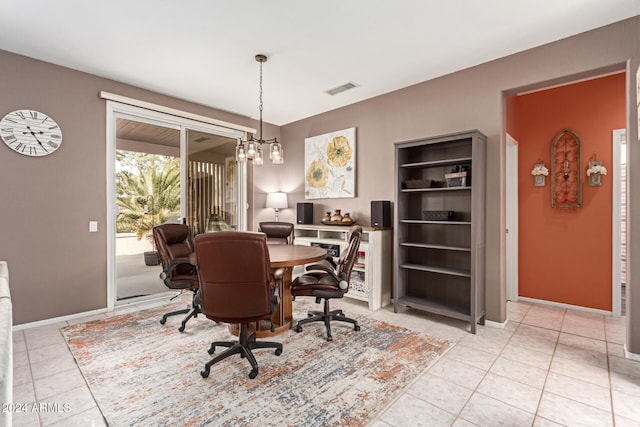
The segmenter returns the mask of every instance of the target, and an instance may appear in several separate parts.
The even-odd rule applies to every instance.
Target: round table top
[[[296,245],[273,244],[268,245],[271,267],[289,267],[320,261],[326,258],[326,250],[316,246]]]

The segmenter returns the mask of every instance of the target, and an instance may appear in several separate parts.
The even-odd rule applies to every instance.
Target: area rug
[[[257,378],[249,380],[250,364],[236,355],[213,366],[209,378],[203,379],[200,375],[203,365],[213,357],[206,352],[212,340],[231,340],[227,325],[215,323],[201,316],[190,321],[184,334],[177,331],[178,319],[161,326],[157,319],[174,307],[168,306],[65,327],[62,331],[100,409],[110,426],[201,426],[363,426],[403,388],[447,350],[451,344],[419,333],[357,315],[362,330],[355,332],[351,326],[332,323],[333,341],[328,343],[322,336],[324,326],[320,323],[307,325],[301,333],[290,331],[270,339],[283,342],[283,354],[275,357],[273,349],[260,349],[253,351],[260,366]],[[295,302],[295,318],[304,317],[306,309],[316,307]]]

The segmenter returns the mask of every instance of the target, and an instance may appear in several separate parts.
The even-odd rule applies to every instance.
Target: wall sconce
[[[602,182],[601,179],[602,175],[607,175],[607,169],[603,166],[601,161],[598,161],[597,162],[595,152],[588,164],[588,168],[586,172],[588,179],[588,186],[601,186]]]
[[[275,221],[279,221],[279,210],[288,208],[287,193],[283,192],[275,192],[271,193],[267,193],[266,208],[271,208],[275,210]]]
[[[547,167],[542,163],[534,164],[534,168],[530,171],[534,178],[534,187],[545,187],[545,178],[549,172]]]

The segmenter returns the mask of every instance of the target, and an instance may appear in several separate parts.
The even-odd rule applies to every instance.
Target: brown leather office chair
[[[212,365],[234,354],[239,354],[248,360],[252,368],[248,378],[254,379],[258,373],[258,364],[252,352],[255,348],[274,348],[278,357],[282,352],[282,344],[275,342],[256,341],[255,333],[249,334],[250,325],[255,322],[268,321],[279,305],[278,286],[277,280],[281,280],[285,269],[279,269],[272,275],[266,237],[263,233],[232,231],[223,231],[215,233],[200,234],[194,239],[200,284],[202,311],[208,318],[217,322],[240,324],[238,341],[214,341],[208,350],[209,354],[214,354],[216,346],[229,348],[208,362],[200,375],[204,378],[208,377]]]
[[[188,308],[164,314],[159,323],[165,324],[169,316],[183,314],[187,315],[183,320],[178,330],[183,333],[187,321],[201,312],[197,299],[197,292],[199,285],[196,268],[190,261],[190,256],[194,251],[194,245],[190,235],[189,226],[181,224],[168,223],[159,225],[153,228],[153,237],[163,269],[160,277],[168,288],[174,290],[190,290],[193,294],[192,305]]]
[[[274,221],[270,222],[260,222],[259,225],[258,231],[266,234],[268,244],[293,244],[294,238],[294,224],[286,222]]]
[[[346,317],[342,310],[330,311],[329,300],[335,298],[342,298],[344,294],[348,292],[351,272],[356,260],[362,234],[362,227],[355,225],[350,230],[348,245],[342,253],[336,265],[329,257],[328,259],[332,264],[324,262],[307,266],[307,273],[295,279],[290,288],[293,298],[300,296],[311,296],[316,298],[316,303],[320,303],[324,298],[324,311],[310,311],[307,318],[298,321],[295,327],[296,332],[302,332],[302,324],[318,321],[324,322],[327,333],[327,342],[332,340],[330,323],[332,320],[354,324],[354,330],[359,332],[360,328],[356,320]]]

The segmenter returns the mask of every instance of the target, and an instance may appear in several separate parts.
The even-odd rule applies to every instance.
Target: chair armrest
[[[163,281],[171,276],[171,273],[179,266],[186,265],[191,266],[194,270],[194,274],[197,270],[197,267],[194,265],[186,261],[174,261],[165,267],[161,273],[160,272],[160,277]]]
[[[332,269],[325,264],[314,264],[309,266],[308,266],[306,270],[311,272],[316,271],[321,271],[329,275],[335,282],[338,287],[343,290],[347,289],[349,285],[347,281],[346,282],[346,277],[344,273],[340,276],[337,275],[334,269]]]

